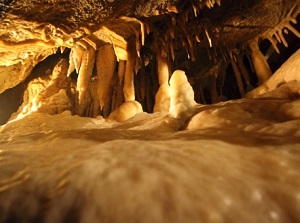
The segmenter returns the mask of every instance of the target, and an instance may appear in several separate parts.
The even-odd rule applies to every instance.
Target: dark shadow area
[[[13,88],[7,90],[1,94],[0,95],[0,125],[2,125],[6,123],[10,117],[12,113],[16,112],[22,103],[23,95],[24,91],[26,88],[24,83],[20,83],[22,84],[19,84]]]

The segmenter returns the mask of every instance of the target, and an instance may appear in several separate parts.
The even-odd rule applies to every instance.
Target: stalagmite
[[[241,97],[245,94],[245,91],[243,85],[241,73],[236,62],[235,61],[233,57],[233,55],[232,55],[230,60],[231,62],[232,67],[234,72],[234,74],[236,78],[237,83]]]
[[[110,114],[108,118],[118,122],[122,122],[132,117],[138,113],[143,112],[143,111],[142,107],[140,103],[136,101],[128,101],[124,103],[119,107],[119,108]]]
[[[157,93],[155,97],[155,104],[153,110],[153,112],[168,112],[170,107],[170,87],[168,83],[163,83],[159,88]]]
[[[172,117],[180,119],[181,122],[180,125],[184,124],[184,122],[194,114],[195,110],[196,103],[194,100],[194,93],[193,89],[189,83],[184,71],[180,70],[176,70],[172,75],[170,79],[170,108],[169,112]]]
[[[24,100],[23,105],[20,107],[18,112],[20,117],[30,112],[39,112],[51,114],[58,114],[66,110],[70,110],[72,106],[70,99],[68,95],[68,90],[70,86],[70,80],[67,76],[68,64],[66,60],[62,58],[54,68],[52,73],[51,80],[45,81],[45,78],[41,79],[37,79],[40,81],[32,81],[28,86],[27,92],[28,97]]]
[[[264,56],[260,50],[257,42],[253,40],[252,40],[248,42],[248,44],[251,50],[251,54],[252,62],[258,78],[259,82],[260,85],[272,76],[272,72]]]
[[[79,71],[77,83],[77,89],[79,93],[79,104],[83,101],[84,95],[88,87],[89,82],[91,78],[94,65],[95,61],[95,52],[94,48],[87,44],[86,47],[86,52],[83,54],[81,64]]]
[[[98,82],[98,95],[100,107],[102,109],[105,104],[110,90],[110,86],[112,78],[114,74],[116,63],[116,57],[113,46],[111,45],[104,45],[98,49],[96,59],[97,74]]]

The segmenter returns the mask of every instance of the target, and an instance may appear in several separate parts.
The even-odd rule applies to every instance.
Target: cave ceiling
[[[93,53],[108,44],[113,46],[117,61],[128,61],[133,54],[142,61],[135,68],[135,72],[144,68],[147,61],[151,61],[151,55],[161,55],[171,63],[172,71],[179,68],[186,69],[190,82],[197,81],[208,73],[214,72],[215,66],[225,69],[233,56],[240,53],[244,55],[248,52],[248,44],[250,40],[260,43],[267,39],[278,54],[280,52],[278,45],[288,46],[285,33],[291,33],[295,36],[300,37],[296,25],[299,12],[298,2],[291,0],[208,0],[145,0],[76,0],[72,1],[66,0],[5,0],[0,2],[0,93],[14,87],[25,80],[29,76],[36,65],[51,55],[59,51],[63,54],[76,54],[76,47],[83,48],[87,51],[87,57],[91,57]],[[76,62],[71,65],[76,67]],[[185,61],[197,62],[196,64]]]

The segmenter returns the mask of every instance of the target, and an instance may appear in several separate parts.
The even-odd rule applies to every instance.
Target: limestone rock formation
[[[292,223],[300,222],[300,119],[300,40],[300,9],[299,0],[90,0],[0,0],[0,223],[56,222],[93,223],[99,222],[188,223],[212,223],[269,222]]]

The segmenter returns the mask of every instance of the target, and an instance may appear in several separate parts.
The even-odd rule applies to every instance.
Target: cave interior
[[[0,223],[57,222],[92,223],[96,222],[157,223],[212,223],[269,222],[292,223],[300,222],[300,50],[300,1],[290,0],[57,0],[0,0]]]
[[[168,82],[174,70],[183,70],[193,88],[196,103],[211,104],[228,100],[243,98],[245,94],[260,85],[266,79],[256,67],[254,55],[250,42],[255,42],[267,63],[267,77],[274,73],[299,47],[298,5],[292,1],[285,3],[281,1],[268,2],[255,0],[245,1],[223,0],[225,1],[167,1],[143,3],[124,3],[93,1],[79,4],[62,1],[23,2],[6,1],[2,4],[1,45],[2,63],[0,97],[1,113],[0,118],[2,124],[22,113],[30,112],[34,109],[53,114],[69,110],[75,115],[90,117],[102,116],[106,119],[126,101],[136,100],[142,107],[142,111],[152,113],[156,104],[165,103],[155,98],[160,86]],[[65,59],[70,67],[75,65],[75,69],[69,68],[65,88],[69,103],[65,108],[55,110],[32,108],[31,101],[47,82],[55,66],[61,59]],[[133,77],[127,77],[126,66],[129,56],[133,60],[130,64]],[[92,58],[82,62],[83,51],[87,51],[86,57]],[[111,62],[101,57],[106,54],[113,57]],[[40,85],[34,82],[38,77],[45,80]],[[99,63],[111,63],[110,71],[104,66]],[[168,108],[156,108],[156,111],[168,111]],[[36,88],[28,95],[29,87]],[[57,93],[58,87],[50,95]],[[100,72],[108,73],[101,76]],[[90,63],[84,67],[83,63]]]

